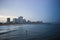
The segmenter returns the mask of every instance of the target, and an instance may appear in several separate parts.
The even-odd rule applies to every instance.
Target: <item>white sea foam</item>
[[[1,29],[0,33],[3,33],[11,31],[16,30],[16,28],[10,28],[12,29],[2,30]]]

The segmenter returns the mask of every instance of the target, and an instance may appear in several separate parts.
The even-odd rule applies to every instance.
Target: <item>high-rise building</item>
[[[23,23],[23,17],[21,15],[18,19],[19,23]]]
[[[13,21],[13,23],[18,23],[18,19],[16,18],[14,18]]]
[[[7,18],[7,23],[10,23],[10,18]]]

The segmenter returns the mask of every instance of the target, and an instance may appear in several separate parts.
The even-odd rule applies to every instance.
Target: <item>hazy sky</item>
[[[2,19],[1,16],[7,17],[8,16],[13,16],[17,17],[21,16],[25,17],[25,18],[30,20],[33,21],[38,21],[51,22],[59,22],[60,18],[59,19],[60,14],[59,16],[60,12],[59,14],[60,10],[60,6],[58,5],[60,5],[59,0],[0,0],[0,19]]]

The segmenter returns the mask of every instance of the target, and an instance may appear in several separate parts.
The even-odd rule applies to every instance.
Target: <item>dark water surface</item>
[[[0,31],[3,30],[3,31],[6,30],[11,30],[11,31],[7,33],[3,34],[0,35],[0,40],[60,40],[60,34],[59,36],[60,32],[60,26],[59,28],[60,25],[58,24],[27,24],[23,25],[12,25],[4,26],[0,26]],[[10,29],[14,29],[12,30]]]

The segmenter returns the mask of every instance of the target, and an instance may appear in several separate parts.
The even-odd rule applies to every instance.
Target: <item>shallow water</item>
[[[0,31],[8,30],[12,29],[16,29],[14,30],[10,30],[12,31],[4,34],[2,34],[0,36],[0,40],[60,40],[59,31],[60,33],[59,29],[60,31],[60,26],[59,28],[60,25],[58,24],[27,24],[23,25],[12,25],[4,26],[0,26]]]

